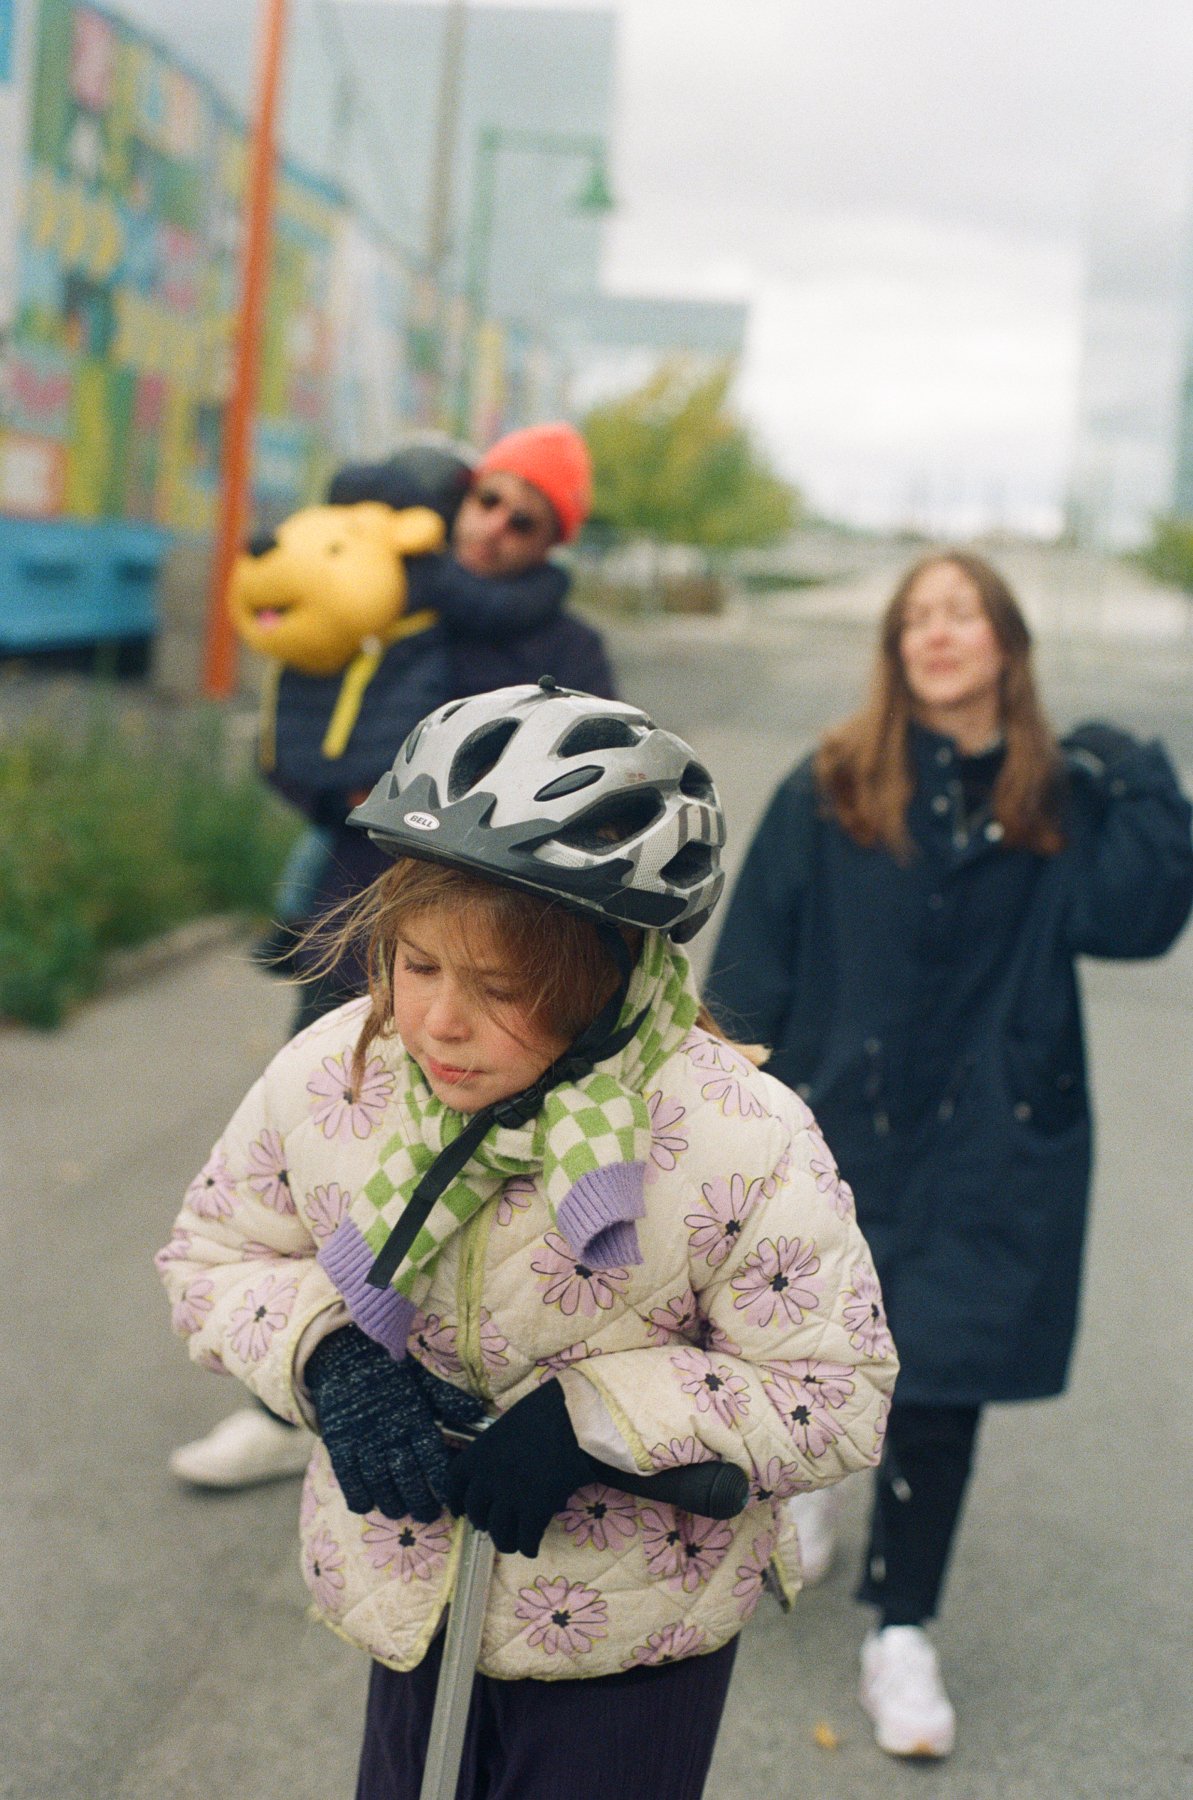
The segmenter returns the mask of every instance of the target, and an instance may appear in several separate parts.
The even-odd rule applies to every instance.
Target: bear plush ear
[[[439,551],[443,547],[446,536],[444,521],[439,514],[426,507],[416,506],[403,509],[392,514],[389,529],[390,540],[395,553],[402,557],[416,556]]]

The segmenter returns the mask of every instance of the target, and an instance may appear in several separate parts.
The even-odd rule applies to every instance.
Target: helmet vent
[[[656,793],[640,790],[632,793],[613,796],[595,806],[580,819],[553,834],[555,842],[585,852],[599,852],[628,842],[650,827],[663,814],[663,801]]]
[[[683,846],[659,871],[660,879],[671,885],[683,889],[694,887],[709,877],[714,871],[716,863],[712,847],[706,843],[692,841]]]
[[[492,770],[519,727],[519,720],[507,718],[488,722],[462,744],[453,759],[448,781],[447,795],[449,802],[454,802],[470,791]]]
[[[603,776],[604,770],[598,765],[589,764],[565,773],[545,785],[534,796],[535,802],[542,802],[560,798],[588,787]]]
[[[566,735],[558,747],[558,754],[567,756],[592,753],[596,751],[630,747],[637,743],[642,731],[623,719],[605,716],[587,718],[576,724]]]
[[[691,761],[686,767],[679,783],[680,791],[686,796],[711,803],[715,801],[715,791],[711,776],[702,766]]]

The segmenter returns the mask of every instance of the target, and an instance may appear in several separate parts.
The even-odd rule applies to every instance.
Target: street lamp
[[[574,211],[594,217],[608,213],[616,205],[607,178],[604,141],[596,135],[542,132],[486,126],[479,132],[473,174],[473,195],[467,245],[464,291],[472,346],[464,361],[456,425],[457,432],[463,436],[468,430],[475,355],[475,334],[485,318],[495,207],[496,165],[499,152],[503,150],[579,159],[587,165],[584,182],[572,201]]]

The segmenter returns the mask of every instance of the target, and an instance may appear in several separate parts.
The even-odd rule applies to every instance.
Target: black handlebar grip
[[[597,1478],[612,1487],[639,1497],[656,1500],[704,1517],[723,1520],[735,1517],[745,1508],[749,1497],[749,1482],[744,1472],[732,1463],[712,1461],[668,1469],[653,1475],[631,1474],[612,1465],[597,1464]]]

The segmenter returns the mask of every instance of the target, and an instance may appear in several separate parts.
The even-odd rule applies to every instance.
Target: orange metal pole
[[[236,643],[225,601],[232,566],[244,542],[249,510],[253,424],[259,378],[263,314],[270,267],[275,169],[275,123],[287,0],[263,0],[260,39],[256,112],[251,139],[241,280],[241,298],[231,394],[226,412],[221,465],[221,490],[206,629],[203,686],[206,695],[224,699],[234,690],[236,670]]]

